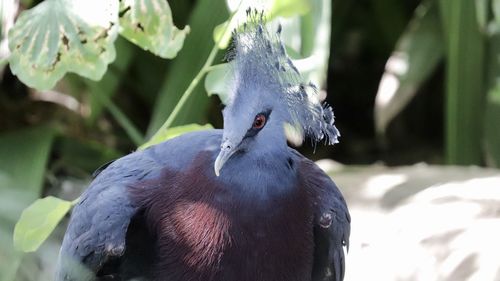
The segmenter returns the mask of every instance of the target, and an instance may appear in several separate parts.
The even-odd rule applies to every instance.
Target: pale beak
[[[224,141],[221,146],[221,150],[217,157],[215,161],[214,168],[214,169],[216,176],[220,176],[220,171],[224,165],[229,159],[236,151],[236,146],[232,144],[232,143],[228,141]]]

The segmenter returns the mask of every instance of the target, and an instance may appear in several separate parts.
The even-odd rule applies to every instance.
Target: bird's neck
[[[290,152],[286,144],[283,146],[277,146],[270,148],[260,150],[256,149],[235,155],[231,159],[224,167],[221,179],[226,182],[236,194],[244,200],[256,200],[264,204],[292,191],[296,188],[296,184],[297,174],[294,166],[290,164],[291,158]]]

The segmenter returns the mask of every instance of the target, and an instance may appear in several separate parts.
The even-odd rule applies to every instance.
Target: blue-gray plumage
[[[262,18],[256,12],[249,12],[250,20],[242,31],[235,33],[234,52],[231,56],[234,76],[230,80],[232,96],[224,112],[224,129],[189,133],[144,150],[132,153],[103,168],[75,206],[61,249],[56,280],[105,280],[228,281],[232,280],[245,281],[312,281],[342,280],[344,273],[344,247],[348,247],[350,231],[350,217],[345,201],[333,181],[312,162],[287,145],[287,138],[291,130],[303,137],[309,137],[316,141],[337,142],[338,132],[333,123],[334,117],[330,107],[323,106],[317,98],[315,88],[300,81],[300,75],[286,55],[278,34],[270,34],[262,23]]]

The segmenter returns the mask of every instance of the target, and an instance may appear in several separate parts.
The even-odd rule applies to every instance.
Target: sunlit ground
[[[346,280],[455,280],[475,280],[479,281],[500,280],[500,171],[473,167],[447,167],[419,165],[389,169],[381,167],[359,168],[342,168],[324,160],[321,165],[328,170],[345,195],[348,202],[352,218],[351,246],[347,260]]]
[[[389,281],[393,280],[452,281],[500,281],[500,171],[473,167],[452,167],[419,165],[395,168],[387,168],[379,166],[368,166],[362,167],[342,166],[329,160],[319,162],[320,166],[328,171],[343,192],[349,205],[352,219],[351,245],[347,260],[346,281],[377,280]],[[18,273],[18,280],[26,281],[39,280],[52,280],[56,260],[65,225],[61,225],[39,251],[33,254],[26,255]],[[86,186],[86,182],[69,179],[62,181],[60,188],[68,198],[75,198]],[[0,253],[0,262],[5,258],[10,258]],[[9,235],[1,235],[6,241],[10,239]]]

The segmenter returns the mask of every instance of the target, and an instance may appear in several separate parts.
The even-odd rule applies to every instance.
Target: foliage
[[[9,34],[9,47],[12,52],[9,59],[11,70],[28,86],[44,90],[52,88],[59,79],[67,72],[74,72],[85,77],[95,80],[100,79],[105,72],[108,64],[115,59],[115,49],[113,45],[118,32],[117,22],[118,18],[118,2],[113,0],[105,1],[92,1],[91,5],[97,5],[95,9],[90,9],[80,1],[62,0],[47,0],[20,15]]]
[[[191,132],[202,130],[213,129],[213,126],[209,124],[204,125],[192,124],[187,125],[179,126],[170,128],[166,130],[160,131],[156,134],[147,142],[140,146],[139,149],[144,149],[150,146],[158,144],[167,140],[186,133]]]
[[[202,116],[203,112],[200,108],[208,99],[199,86],[219,55],[220,38],[213,42],[210,37],[217,25],[219,32],[229,34],[237,19],[233,16],[229,17],[222,1],[199,0],[190,16],[190,25],[181,30],[173,26],[172,13],[167,2],[156,0],[119,1],[115,0],[85,2],[70,0],[47,0],[30,9],[23,12],[9,34],[11,52],[8,58],[12,72],[24,83],[42,96],[51,94],[79,96],[85,93],[89,96],[92,113],[88,115],[87,126],[94,128],[102,117],[102,108],[106,109],[127,134],[130,140],[142,149],[186,132],[211,128],[211,125],[185,124],[187,120],[197,121],[193,116]],[[120,39],[118,35],[159,57],[168,58],[179,56],[170,66],[164,84],[157,97],[156,107],[162,115],[154,114],[149,126],[151,132],[158,130],[145,144],[142,134],[128,117],[112,99],[131,68],[140,54],[131,45]],[[52,196],[37,200],[29,207],[24,210],[14,230],[14,244],[17,250],[24,252],[35,252],[49,236],[78,199],[69,201]],[[66,125],[58,124],[64,128],[56,139],[59,145],[55,151],[62,154],[59,162],[55,162],[48,174],[55,173],[66,165],[78,165],[84,171],[116,153],[75,136]],[[303,0],[274,0],[268,16],[272,19],[282,15],[292,18],[309,12],[310,2]],[[14,259],[4,280],[13,280],[21,256],[18,251]],[[322,67],[319,71],[325,72],[329,43],[323,44],[323,61],[318,62]],[[93,160],[78,151],[101,155]],[[206,13],[211,8],[220,12],[207,18]],[[229,11],[234,14],[247,8],[242,3],[238,9]],[[300,24],[296,24],[291,33],[300,33]],[[39,189],[32,196],[29,201],[43,194]],[[17,188],[9,183],[5,185],[9,192]],[[4,144],[7,149],[18,144],[9,142]],[[70,71],[82,76],[65,76]],[[328,27],[329,16],[321,22]],[[22,179],[27,169],[16,176]],[[320,5],[329,1],[316,1],[315,5]],[[219,24],[227,18],[228,25]],[[56,92],[47,91],[56,87]],[[29,148],[38,148],[30,143]],[[47,128],[46,133],[55,131]],[[21,207],[13,220],[18,217]],[[223,77],[218,77],[221,84]]]
[[[272,0],[263,2],[262,8],[266,18],[272,20],[279,16],[288,17],[305,14],[309,12],[311,1],[303,0]],[[231,32],[236,29],[239,29],[246,19],[246,11],[243,9],[236,9],[239,7],[229,5],[231,12],[235,12],[234,20],[225,22],[215,27],[213,33],[214,41],[217,42],[217,46],[222,49],[226,49],[230,42],[231,36]],[[238,5],[251,7],[253,2],[244,0]]]
[[[215,94],[224,102],[227,94],[225,79],[229,69],[222,59],[230,38],[230,32],[241,24],[249,1],[177,0],[113,0],[97,1],[58,0],[30,1],[21,1],[22,12],[12,30],[11,27],[17,12],[17,6],[2,10],[2,36],[0,46],[10,40],[10,52],[0,52],[0,68],[8,62],[12,71],[27,87],[22,85],[6,69],[0,89],[0,130],[7,133],[0,136],[0,280],[23,280],[18,265],[27,263],[27,258],[42,259],[40,252],[22,255],[13,248],[11,236],[15,222],[29,203],[35,201],[36,206],[27,209],[18,225],[15,242],[20,249],[32,251],[40,245],[71,206],[82,189],[62,187],[61,178],[67,176],[87,182],[93,169],[132,150],[149,146],[184,132],[220,126],[221,122]],[[352,1],[348,0],[272,0],[263,2],[273,26],[279,20],[283,26],[282,34],[288,52],[305,77],[324,89],[328,78],[329,101],[334,107],[345,140],[334,149],[335,157],[350,149],[349,161],[356,162],[353,154],[372,159],[366,152],[384,150],[369,138],[371,111],[374,90],[366,85],[372,80],[379,85],[375,106],[375,126],[379,137],[391,138],[412,104],[422,99],[431,83],[432,103],[439,100],[442,85],[445,89],[446,143],[443,151],[447,151],[449,163],[500,165],[500,132],[497,128],[500,117],[500,44],[500,0],[455,1],[451,0],[419,0],[402,2],[397,0]],[[346,76],[336,76],[353,70],[360,74],[352,84],[343,83]],[[344,109],[340,104],[347,96],[355,106],[368,104],[360,110],[356,107]],[[366,57],[376,57],[377,73],[367,67]],[[358,128],[364,131],[363,141],[356,141],[353,131]],[[446,71],[444,86],[440,80],[443,67]],[[418,112],[416,119],[430,119]],[[48,239],[61,239],[56,233]],[[13,131],[19,127],[28,127],[21,131]],[[18,2],[4,0],[1,4]]]
[[[50,196],[37,200],[26,209],[23,212],[14,230],[14,247],[18,250],[25,252],[31,252],[36,251],[47,238],[71,207],[73,203],[54,197]]]
[[[327,65],[329,55],[331,10],[330,2],[323,0],[316,0],[308,2],[308,9],[312,12],[299,18],[292,19],[284,23],[285,27],[283,33],[283,41],[288,48],[288,52],[292,54],[297,58],[292,61],[303,77],[304,81],[310,81],[318,85],[324,85],[326,79]],[[205,82],[205,88],[208,94],[217,94],[223,103],[227,102],[229,93],[225,82],[231,67],[226,63],[217,65],[211,67],[207,75]],[[296,7],[289,6],[289,2],[285,4],[278,11],[270,10],[268,14],[287,15],[296,10]],[[296,34],[301,34],[298,45]],[[303,46],[313,46],[307,51]],[[277,2],[270,6],[276,8]],[[219,36],[213,37],[225,40]]]
[[[205,65],[210,54],[214,52],[214,43],[211,36],[214,27],[221,22],[227,19],[229,14],[225,6],[224,1],[200,0],[195,5],[190,16],[189,20],[192,31],[186,40],[185,46],[171,65],[166,76],[159,78],[163,79],[153,108],[153,112],[148,126],[147,135],[151,136],[164,124],[166,119],[171,116],[173,111],[184,92],[191,84],[195,76]],[[175,117],[171,124],[173,126],[192,123],[205,123],[204,118],[206,114],[206,108],[208,104],[208,98],[202,88],[198,86],[191,89],[192,93],[186,97],[186,107],[180,112]],[[211,11],[208,17],[206,11]],[[202,76],[197,77],[201,80]]]
[[[492,36],[489,44],[489,48],[487,56],[490,58],[497,58],[488,62],[486,88],[487,92],[486,100],[486,104],[484,129],[485,147],[487,158],[487,163],[493,166],[500,167],[500,131],[498,128],[498,120],[500,120],[500,79],[499,75],[500,71],[500,34],[496,34]],[[500,7],[500,0],[498,5]]]
[[[28,86],[44,90],[53,88],[56,82],[62,78],[66,72],[73,72],[93,80],[100,80],[106,71],[107,65],[115,59],[115,53],[114,42],[119,31],[126,38],[145,49],[166,58],[173,58],[182,46],[188,27],[181,31],[173,25],[169,6],[166,2],[156,0],[130,1],[108,0],[104,1],[98,0],[85,1],[71,0],[46,0],[35,7],[22,13],[9,34],[9,48],[12,53],[9,60],[12,71]]]
[[[484,104],[484,72],[480,70],[484,69],[485,38],[480,34],[475,9],[475,3],[471,1],[454,1],[442,0],[440,2],[446,39],[447,57],[446,65],[447,69],[446,101],[447,105],[446,135],[447,159],[450,164],[481,164],[482,154],[481,142],[483,133],[482,128],[483,110],[481,104]],[[476,124],[473,120],[478,120]]]
[[[132,42],[162,58],[174,58],[182,47],[185,38],[190,29],[187,25],[184,30],[177,29],[173,24],[172,16],[170,8],[166,1],[158,0],[124,0],[120,2],[120,12],[121,16],[120,21],[120,34]]]
[[[14,228],[14,225],[21,212],[29,203],[37,198],[41,195],[44,179],[44,175],[53,140],[55,136],[55,131],[50,128],[44,127],[34,127],[32,128],[0,135],[0,237],[9,237],[8,241],[1,241],[0,246],[0,280],[13,280],[22,257],[21,253],[14,250],[10,238]]]
[[[440,25],[439,13],[437,4],[433,1],[426,1],[415,10],[415,15],[405,31],[398,41],[395,49],[387,61],[385,68],[385,72],[381,79],[375,103],[375,112],[376,129],[379,134],[384,134],[390,121],[407,105],[417,92],[418,89],[427,78],[430,77],[444,57],[443,35],[440,29],[435,27]]]
[[[212,66],[209,72],[206,77],[205,81],[204,86],[209,96],[210,95],[216,94],[221,98],[222,103],[227,104],[229,98],[227,84],[223,82],[228,78],[230,69],[227,63],[222,63],[224,64],[220,64]]]
[[[379,134],[384,134],[390,121],[403,109],[414,96],[420,86],[435,70],[441,59],[445,57],[446,69],[446,161],[451,164],[482,164],[485,157],[491,163],[500,163],[498,148],[499,131],[493,128],[498,121],[498,104],[495,99],[499,73],[497,66],[499,62],[495,40],[500,27],[491,15],[498,15],[499,0],[461,1],[447,0],[424,1],[416,11],[414,18],[400,39],[394,52],[387,62],[385,72],[382,78],[377,96],[375,111],[376,128]],[[485,92],[485,85],[491,89]],[[487,151],[486,157],[482,151]],[[487,53],[488,46],[491,51]]]

